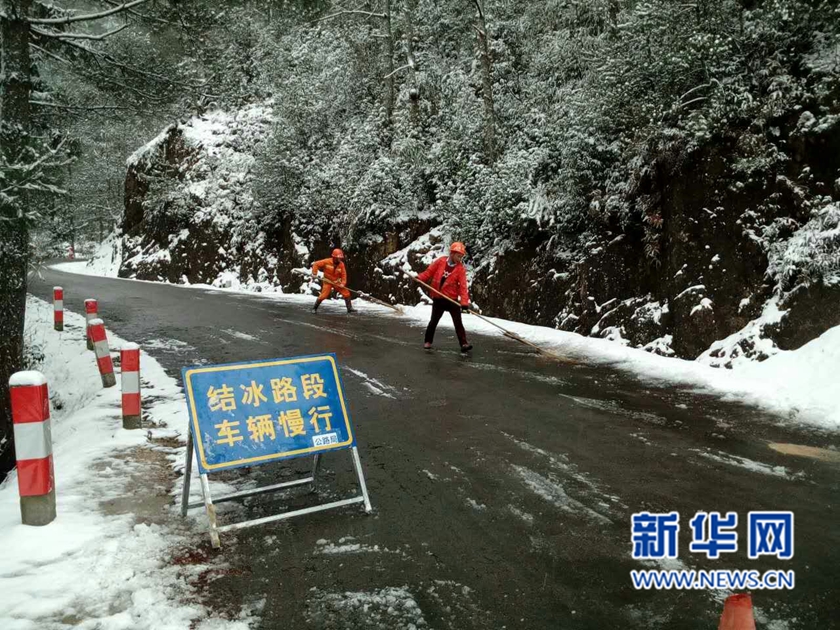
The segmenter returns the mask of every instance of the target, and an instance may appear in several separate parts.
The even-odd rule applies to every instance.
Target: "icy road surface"
[[[53,284],[65,287],[65,308],[83,313],[83,299],[95,296],[107,325],[122,337],[139,343],[178,379],[182,366],[329,352],[338,354],[375,513],[367,516],[355,509],[323,513],[223,536],[223,552],[231,567],[206,585],[218,607],[239,610],[243,601],[263,600],[260,628],[513,629],[716,628],[722,593],[633,591],[628,571],[645,567],[630,558],[630,515],[636,511],[681,511],[680,559],[686,568],[795,569],[796,590],[754,592],[760,628],[828,628],[837,625],[837,585],[840,580],[840,469],[835,459],[784,454],[810,450],[770,448],[775,443],[837,448],[838,435],[779,423],[762,412],[673,389],[660,389],[606,368],[560,365],[535,356],[509,340],[474,336],[472,357],[460,356],[450,330],[440,329],[434,354],[422,351],[422,329],[392,316],[348,315],[334,302],[313,315],[303,302],[76,275],[49,270],[31,286],[32,293],[49,300]],[[792,561],[747,560],[744,526],[748,510],[794,510],[796,555]],[[690,517],[698,510],[737,511],[741,517],[741,551],[712,561],[688,552]],[[219,506],[222,522],[262,516],[313,502],[312,496],[297,492]],[[351,463],[346,452],[327,455],[320,500],[343,497],[354,491]],[[300,461],[290,466],[276,465],[224,474],[224,481],[243,487],[280,481],[306,469],[310,462]]]

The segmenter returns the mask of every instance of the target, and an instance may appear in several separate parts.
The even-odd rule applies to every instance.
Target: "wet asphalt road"
[[[396,316],[346,315],[335,301],[315,316],[299,303],[285,303],[264,297],[67,274],[50,270],[29,286],[31,293],[48,300],[53,284],[65,287],[65,308],[83,313],[83,299],[96,296],[107,325],[123,338],[139,342],[177,379],[182,366],[333,352],[339,356],[374,511],[371,516],[354,507],[223,535],[223,553],[230,566],[201,585],[215,606],[235,612],[248,605],[261,617],[260,628],[443,628],[457,630],[511,628],[716,628],[722,604],[707,592],[634,591],[628,571],[646,567],[630,558],[630,517],[637,510],[681,512],[680,557],[686,568],[795,569],[797,582],[795,590],[754,592],[760,629],[840,628],[840,465],[776,453],[767,442],[838,446],[838,438],[813,430],[783,426],[778,418],[703,396],[645,385],[627,374],[607,369],[553,364],[502,338],[474,337],[471,357],[460,356],[450,329],[440,329],[434,354],[421,351],[422,328]],[[792,561],[747,560],[745,525],[748,510],[794,510],[796,555]],[[741,549],[714,561],[688,552],[689,520],[697,509],[739,512]],[[223,523],[308,505],[317,499],[299,491],[219,506]],[[348,452],[327,454],[319,501],[346,497],[356,488]],[[308,461],[224,473],[223,479],[236,484],[277,482],[306,469]],[[767,466],[749,470],[738,457]]]

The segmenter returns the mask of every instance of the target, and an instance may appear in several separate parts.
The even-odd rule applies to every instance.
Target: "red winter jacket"
[[[465,266],[460,263],[448,268],[447,262],[449,257],[445,256],[437,259],[423,272],[418,275],[418,279],[430,285],[446,296],[466,306],[470,303]],[[441,297],[432,291],[431,298],[439,298]]]

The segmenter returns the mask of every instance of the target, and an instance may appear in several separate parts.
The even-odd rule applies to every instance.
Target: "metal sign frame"
[[[365,513],[370,513],[372,509],[357,447],[355,444],[349,448],[361,492],[358,496],[290,511],[256,519],[223,525],[219,525],[216,511],[215,504],[261,494],[281,491],[288,488],[310,484],[312,493],[318,492],[318,473],[323,453],[314,453],[311,475],[302,478],[249,490],[230,493],[213,499],[209,482],[209,473],[201,471],[199,475],[202,501],[190,503],[189,498],[191,483],[193,458],[196,447],[193,431],[193,419],[191,416],[188,433],[181,504],[181,516],[185,517],[190,509],[204,506],[209,522],[211,544],[214,549],[221,548],[220,533],[273,522],[312,513],[346,506],[363,502]],[[336,367],[336,373],[340,400],[344,404],[340,378]],[[335,355],[318,355],[331,360],[335,366]],[[284,364],[295,359],[277,361]],[[315,357],[301,357],[309,360]],[[347,450],[343,448],[327,450]],[[185,390],[188,385],[185,377]]]

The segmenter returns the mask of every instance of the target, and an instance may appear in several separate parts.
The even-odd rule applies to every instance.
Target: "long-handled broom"
[[[532,348],[542,355],[564,363],[573,363],[575,362],[549,351],[523,338],[517,334],[506,329],[475,311],[469,308],[468,312],[501,331],[507,337],[528,346]],[[403,273],[422,286],[431,291],[435,294],[461,308],[461,305],[456,301],[445,295],[430,285],[424,282],[415,276],[402,269]]]
[[[402,315],[403,311],[398,307],[378,299],[364,292],[352,289],[346,286],[337,284],[323,277],[316,278],[334,287],[348,290],[350,293],[355,294],[364,299],[382,306],[387,307]],[[310,273],[301,270],[295,269],[293,273],[314,278]]]

